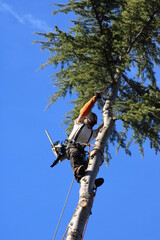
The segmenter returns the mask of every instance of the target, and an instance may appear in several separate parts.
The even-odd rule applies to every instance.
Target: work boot
[[[104,179],[102,178],[97,178],[95,181],[93,188],[93,190],[95,190],[99,187],[104,183]]]

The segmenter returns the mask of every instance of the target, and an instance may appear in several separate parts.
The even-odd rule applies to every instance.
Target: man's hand
[[[96,98],[99,99],[101,99],[102,93],[103,92],[97,92],[96,94]]]

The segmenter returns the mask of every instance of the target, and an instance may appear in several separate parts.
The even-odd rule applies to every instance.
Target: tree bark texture
[[[112,104],[115,100],[118,92],[120,74],[119,72],[115,75],[115,79],[116,83],[112,89],[111,90],[110,94],[107,99],[103,108],[103,127],[98,134],[96,139],[95,142],[95,146],[93,150],[91,152],[88,167],[86,171],[85,175],[80,181],[79,201],[76,208],[71,220],[68,226],[68,230],[66,238],[66,240],[81,240],[85,225],[86,222],[89,217],[93,203],[94,193],[93,188],[99,169],[103,162],[103,154],[106,142],[109,137],[113,127],[114,123],[112,112]]]

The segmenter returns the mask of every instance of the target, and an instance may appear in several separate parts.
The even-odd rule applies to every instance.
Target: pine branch
[[[144,90],[141,88],[136,86],[138,85],[135,84],[139,84],[138,83],[130,79],[128,79],[128,77],[123,73],[122,72],[122,76],[125,81],[126,83],[127,81],[127,83],[133,90],[137,92],[138,95],[142,96],[146,93],[149,93],[148,89]]]
[[[138,33],[131,43],[129,47],[130,48],[128,48],[126,53],[127,53],[128,55],[131,50],[133,46],[137,41],[142,34],[143,34],[150,24],[154,18],[155,14],[159,12],[160,11],[160,7],[158,7],[152,14],[147,21],[140,31]]]
[[[76,58],[83,62],[86,62],[96,67],[102,67],[102,64],[97,64],[97,63],[95,64],[92,60],[91,62],[91,58],[88,57],[83,54],[82,56],[82,54],[78,54],[76,51],[76,49],[82,48],[81,47],[81,45],[76,42],[74,37],[73,36],[63,32],[56,26],[55,25],[55,29],[60,33],[58,34],[63,34],[67,41],[71,43],[73,47],[72,52],[73,50],[73,56],[74,54]]]

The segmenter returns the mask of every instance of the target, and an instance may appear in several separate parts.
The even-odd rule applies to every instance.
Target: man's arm
[[[91,110],[96,102],[97,101],[97,97],[95,96],[94,96],[81,108],[80,113],[77,119],[76,120],[77,123],[83,123],[85,118],[91,111]]]

